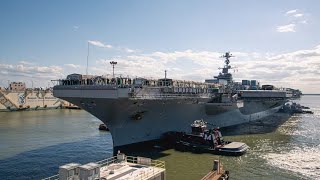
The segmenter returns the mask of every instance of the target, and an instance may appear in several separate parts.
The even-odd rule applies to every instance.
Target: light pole
[[[165,70],[165,86],[167,86],[167,70]]]
[[[114,75],[114,66],[118,63],[115,61],[111,61],[110,64],[112,65],[113,69],[113,78],[115,78]]]
[[[89,48],[90,42],[88,41],[87,55],[87,62],[86,71],[86,75],[88,75],[88,66],[89,52]]]

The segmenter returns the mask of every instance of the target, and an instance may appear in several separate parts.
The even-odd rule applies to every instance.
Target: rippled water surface
[[[248,153],[240,157],[229,157],[206,154],[195,154],[187,152],[180,152],[173,150],[141,152],[141,155],[148,156],[166,161],[167,179],[199,179],[211,170],[213,159],[220,159],[225,168],[230,171],[232,179],[320,179],[320,130],[320,96],[303,96],[299,102],[303,105],[310,107],[314,114],[298,114],[289,118],[282,114],[276,114],[267,122],[258,122],[235,129],[227,129],[225,139],[246,142],[250,147]],[[49,111],[39,111],[4,113],[0,113],[0,179],[40,179],[57,173],[58,166],[71,162],[83,163],[101,160],[112,155],[112,139],[110,134],[106,132],[99,132],[97,128],[101,122],[83,110],[51,110]],[[247,133],[238,133],[239,129]]]

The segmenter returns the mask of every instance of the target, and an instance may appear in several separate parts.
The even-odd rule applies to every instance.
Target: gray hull
[[[211,104],[206,102],[210,99],[186,99],[148,100],[140,100],[125,98],[100,98],[60,97],[82,108],[95,116],[105,123],[111,131],[114,147],[159,139],[164,132],[171,131],[188,131],[192,122],[197,119],[203,119],[210,123],[220,127],[226,127],[254,121],[264,118],[277,112],[285,100],[273,101],[244,101],[244,107],[238,108],[235,104],[231,105]]]
[[[107,77],[76,74],[69,74],[66,79],[58,80],[59,85],[55,86],[53,90],[54,96],[64,99],[78,106],[92,114],[105,123],[111,131],[114,147],[122,146],[159,139],[163,133],[170,131],[188,131],[194,120],[202,119],[211,124],[221,127],[228,127],[262,119],[277,112],[284,103],[286,98],[286,91],[244,91],[238,92],[231,97],[231,94],[227,94],[230,87],[226,86],[221,89],[221,85],[227,82],[232,83],[232,74],[227,72],[231,68],[229,59],[233,56],[228,52],[222,57],[226,58],[223,70],[213,81],[219,82],[220,86],[211,82],[203,83],[198,82],[167,79],[156,79],[114,77],[111,79]],[[239,105],[238,96],[244,98],[243,104]]]

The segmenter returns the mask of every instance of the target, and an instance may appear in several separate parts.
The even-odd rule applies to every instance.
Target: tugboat
[[[203,152],[207,152],[215,154],[225,155],[238,156],[244,154],[249,147],[245,143],[239,142],[224,141],[224,140],[218,128],[211,129],[207,129],[207,125],[208,123],[202,120],[195,120],[193,124],[191,124],[191,130],[192,130],[191,134],[183,132],[179,132],[173,131],[168,132],[163,135],[164,142],[166,142],[168,146],[173,146],[176,150],[187,151],[197,152],[199,153]]]

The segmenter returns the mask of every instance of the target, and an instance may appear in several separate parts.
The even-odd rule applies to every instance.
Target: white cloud
[[[292,16],[297,17],[302,17],[304,15],[300,13],[299,14],[295,14]]]
[[[97,41],[89,40],[88,43],[95,46],[105,48],[109,48],[109,49],[113,47],[112,45],[105,44],[99,41]]]
[[[5,70],[12,73],[21,73],[32,76],[33,74],[50,73],[54,73],[52,74],[58,73],[62,71],[62,68],[58,66],[36,66],[32,65],[14,64],[0,64],[0,68],[1,70]]]
[[[305,92],[319,92],[316,87],[320,88],[313,83],[312,80],[320,75],[320,45],[312,49],[296,51],[277,55],[268,53],[263,54],[254,52],[234,52],[235,57],[231,59],[231,66],[238,66],[238,72],[230,71],[234,74],[234,78],[239,81],[243,79],[255,79],[261,82],[261,84],[273,84],[279,87],[286,87],[299,88]],[[176,79],[203,81],[219,73],[218,67],[223,66],[223,59],[219,58],[223,53],[210,51],[200,51],[184,50],[186,51],[163,52],[159,51],[148,54],[143,54],[139,55],[119,57],[115,59],[101,60],[97,61],[97,68],[95,72],[100,72],[106,74],[112,74],[112,68],[108,61],[116,60],[118,63],[115,69],[115,74],[129,75],[132,77],[138,76],[145,77],[162,78],[164,75],[164,70],[168,70],[168,77]],[[313,87],[308,85],[313,84]]]
[[[295,29],[296,25],[292,23],[293,24],[291,24],[280,26],[277,27],[277,31],[280,32],[295,32]]]
[[[129,53],[137,53],[140,51],[138,50],[125,47],[117,46],[113,46],[109,44],[105,44],[100,41],[94,40],[89,40],[88,43],[90,44],[98,47],[111,49],[112,48],[114,50],[121,51]]]
[[[80,68],[80,65],[70,64],[65,64],[63,65],[71,68]]]
[[[186,51],[182,51],[166,52],[155,52],[148,55],[149,56],[160,60],[164,62],[165,63],[169,63],[174,61],[183,59],[186,60],[194,60],[193,63],[201,65],[209,65],[211,64],[221,56],[221,53],[212,52],[206,51],[200,51],[184,50]]]
[[[137,50],[129,49],[130,48],[125,48],[125,51],[129,53],[133,53],[137,52]]]
[[[29,65],[34,65],[35,63],[27,61],[19,61],[20,64]]]
[[[296,32],[296,26],[302,24],[307,24],[307,19],[306,21],[305,16],[302,12],[301,14],[301,10],[295,9],[294,10],[290,10],[285,13],[285,16],[289,16],[288,19],[289,22],[291,22],[290,24],[281,26],[278,26],[277,29],[278,32]]]
[[[35,82],[34,87],[46,87],[48,82],[51,80],[55,79],[59,79],[65,76],[63,73],[63,68],[59,66],[38,66],[28,63],[30,64],[23,64],[19,63],[17,64],[0,64],[0,82],[7,81],[22,81],[28,83],[32,81],[34,81]],[[0,86],[5,86],[6,84],[1,83]],[[29,86],[31,87],[30,83]]]
[[[73,30],[76,31],[79,29],[79,26],[73,26]]]
[[[193,80],[202,82],[206,79],[211,78],[221,72],[217,69],[223,66],[225,60],[219,57],[224,53],[213,51],[205,51],[186,50],[169,52],[158,51],[145,54],[126,55],[105,59],[101,59],[91,63],[89,67],[89,73],[99,75],[105,74],[112,75],[112,67],[109,61],[117,61],[118,63],[115,67],[115,74],[125,76],[129,75],[132,77],[137,77],[160,78],[164,77],[164,70],[168,70],[167,74],[169,78],[185,80]],[[298,88],[307,93],[319,93],[320,83],[317,77],[320,77],[320,45],[314,48],[301,50],[279,54],[248,52],[231,52],[235,57],[231,58],[231,66],[238,66],[238,72],[232,72],[235,80],[239,81],[243,79],[256,79],[262,84],[273,84],[279,87],[287,87]],[[69,74],[74,73],[85,73],[85,67],[74,64],[66,64],[62,66],[41,66],[21,64],[0,64],[0,81],[6,82],[8,80],[21,80],[25,81],[36,80],[40,82],[47,82],[50,80],[64,78]]]
[[[311,58],[315,58],[315,57],[319,58],[320,56],[320,44],[313,49],[305,50],[299,50],[294,52],[286,53],[274,56],[269,58],[271,60],[289,59],[290,62],[294,61],[307,60],[311,57]],[[319,61],[315,61],[319,63],[320,62],[318,58],[317,60]]]
[[[289,15],[297,13],[298,9],[293,9],[295,10],[290,10],[286,12],[286,15]]]
[[[302,24],[306,24],[309,23],[305,20],[298,22]]]

